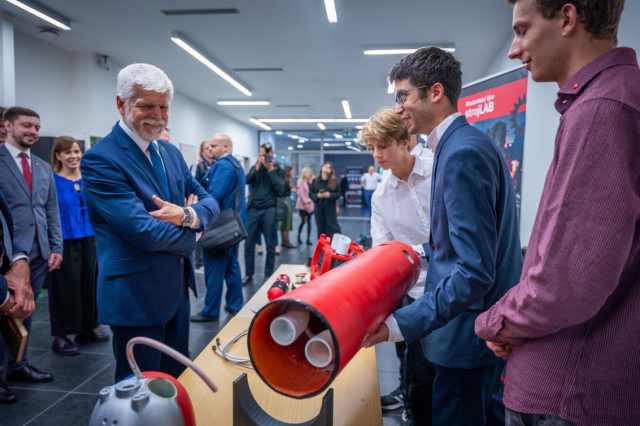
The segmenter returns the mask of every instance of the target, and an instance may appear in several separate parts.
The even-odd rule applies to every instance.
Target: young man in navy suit
[[[396,113],[401,116],[411,134],[429,134],[427,146],[434,151],[430,216],[430,242],[423,247],[430,255],[424,295],[408,306],[394,312],[365,343],[367,347],[385,341],[393,342],[403,340],[409,344],[420,339],[424,355],[434,368],[432,407],[434,425],[485,426],[492,394],[498,389],[503,364],[474,332],[475,317],[485,311],[518,282],[522,265],[514,187],[507,165],[490,137],[471,125],[456,109],[462,86],[460,64],[453,55],[437,47],[421,48],[403,59],[389,72],[389,80],[396,83]]]
[[[131,374],[125,351],[127,342],[133,337],[142,336],[158,340],[187,356],[188,351],[190,310],[188,288],[196,292],[194,270],[190,258],[195,246],[195,236],[216,219],[219,212],[218,204],[193,178],[179,150],[163,140],[158,140],[168,121],[173,89],[172,83],[160,69],[148,64],[133,64],[118,73],[117,106],[122,118],[109,134],[83,156],[81,164],[84,194],[89,215],[95,234],[98,255],[97,302],[99,323],[111,325],[116,361],[116,382]],[[185,369],[180,363],[152,348],[140,347],[136,349],[136,360],[142,371],[160,371],[177,376]]]

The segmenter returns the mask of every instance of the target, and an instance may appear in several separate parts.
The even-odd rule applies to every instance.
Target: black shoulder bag
[[[247,238],[248,233],[241,216],[239,212],[241,195],[239,182],[238,171],[239,167],[232,160],[227,159],[233,164],[237,177],[236,187],[235,208],[226,209],[222,211],[216,221],[205,230],[199,241],[204,251],[212,255],[218,253],[235,245]]]

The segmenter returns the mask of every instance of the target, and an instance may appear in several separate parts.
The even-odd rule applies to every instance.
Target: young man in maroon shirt
[[[522,61],[536,82],[557,82],[560,89],[555,107],[561,115],[552,163],[547,175],[520,282],[489,310],[477,318],[475,331],[498,356],[508,360],[504,398],[508,425],[640,425],[640,148],[640,75],[635,50],[617,47],[617,29],[625,0],[507,0],[514,5],[513,24],[515,36],[509,55]]]

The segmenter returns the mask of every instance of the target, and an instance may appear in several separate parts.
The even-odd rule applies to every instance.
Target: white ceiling
[[[336,0],[338,23],[328,23],[323,0],[241,0],[231,1],[183,0],[113,0],[103,1],[71,0],[39,0],[43,4],[71,20],[71,31],[60,31],[60,37],[48,41],[69,52],[92,52],[108,55],[111,61],[123,65],[138,62],[151,63],[163,69],[173,81],[177,91],[258,129],[248,118],[344,118],[341,100],[348,99],[354,118],[367,118],[381,108],[393,104],[392,96],[386,93],[386,73],[402,56],[365,56],[363,52],[366,45],[431,45],[441,43],[455,43],[455,56],[462,62],[463,84],[481,78],[491,64],[511,33],[511,8],[501,0]],[[254,92],[251,98],[245,96],[173,43],[170,38],[172,31],[179,31],[203,54],[226,71],[236,68],[284,68],[278,72],[229,72],[232,76]],[[14,15],[16,30],[36,36],[47,23],[2,0],[0,8]],[[165,16],[160,9],[237,8],[240,14],[181,16]],[[271,106],[217,106],[217,99],[253,99],[270,99]],[[318,130],[316,124],[271,124],[272,130]],[[338,123],[326,125],[329,131],[351,126]],[[310,105],[302,108],[279,107],[275,105]]]

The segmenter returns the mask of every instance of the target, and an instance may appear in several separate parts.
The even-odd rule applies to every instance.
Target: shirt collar
[[[440,139],[452,122],[463,114],[456,112],[449,116],[438,125],[431,133],[428,137],[426,144],[434,153],[440,140]]]
[[[143,152],[146,152],[151,142],[145,140],[138,134],[132,130],[121,120],[119,122],[120,126],[125,132],[139,147]],[[157,147],[157,142],[153,141],[155,142]]]
[[[430,165],[427,165],[422,157],[415,155],[415,161],[414,166],[410,175],[409,178],[414,174],[420,175],[421,176],[425,176],[425,172],[430,169]],[[389,181],[395,189],[400,181],[392,172],[391,172],[388,178]]]
[[[410,153],[412,155],[417,157],[421,156],[422,153],[424,149],[423,145],[422,145],[419,140],[417,144]]]
[[[10,154],[13,158],[18,158],[20,154],[22,151],[7,142],[5,142],[4,147],[5,145]],[[26,153],[29,160],[31,160],[30,149],[27,149]]]
[[[230,153],[226,153],[222,155],[218,158],[220,159],[225,157],[231,155]]]
[[[613,49],[593,60],[580,69],[569,81],[562,86],[558,93],[558,98],[555,103],[555,107],[560,114],[564,114],[595,77],[604,70],[615,66],[626,65],[632,65],[638,67],[638,64],[635,51],[631,48],[624,47]]]

